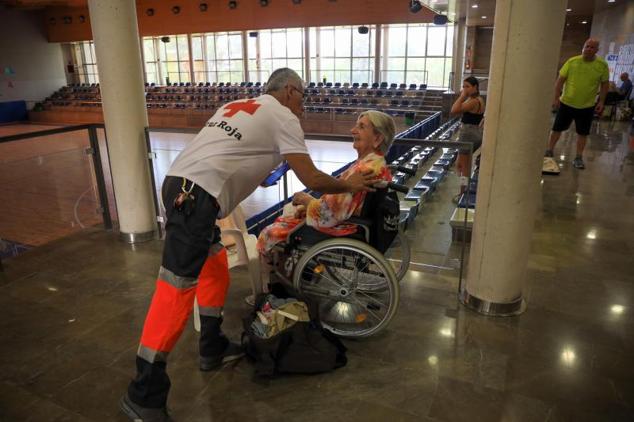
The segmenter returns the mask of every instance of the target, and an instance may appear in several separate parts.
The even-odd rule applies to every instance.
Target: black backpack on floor
[[[244,331],[242,335],[242,343],[248,357],[254,362],[256,376],[272,376],[285,373],[304,374],[310,374],[326,372],[345,366],[347,362],[345,347],[337,337],[323,328],[317,317],[317,308],[311,303],[299,297],[289,288],[280,284],[273,284],[270,293],[279,298],[295,297],[307,304],[310,318],[309,322],[298,321],[290,327],[268,338],[262,338],[253,333],[251,326],[252,322],[257,318],[257,312],[266,300],[267,294],[261,294],[256,297],[255,305],[253,309],[243,320]]]

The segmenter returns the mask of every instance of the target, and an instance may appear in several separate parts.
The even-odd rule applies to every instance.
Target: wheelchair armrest
[[[356,216],[351,216],[345,221],[354,224],[365,226],[370,226],[372,222],[370,219],[360,217]]]

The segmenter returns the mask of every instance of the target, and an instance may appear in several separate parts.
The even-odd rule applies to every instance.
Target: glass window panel
[[[388,56],[405,56],[406,32],[406,27],[398,27],[390,26],[388,32]]]
[[[310,28],[309,31],[309,42],[312,55],[314,56],[314,52],[318,51],[317,50],[317,42],[316,44],[317,38],[317,32],[316,28]]]
[[[272,43],[272,56],[277,58],[282,57],[286,57],[286,34],[280,31],[276,31],[272,33],[271,41]]]
[[[445,58],[428,58],[427,61],[428,81],[427,82],[429,87],[442,87],[444,84],[444,66]]]
[[[230,34],[229,37],[229,57],[233,59],[242,59],[242,39],[240,34]]]
[[[166,61],[166,48],[165,46],[166,44],[160,41],[158,45],[159,57],[161,61]]]
[[[204,63],[203,61],[195,61],[194,64],[194,71],[197,72],[204,72],[205,68]]]
[[[420,57],[422,58],[408,58],[407,63],[407,68],[408,72],[411,71],[421,71],[425,69],[425,58]]]
[[[387,70],[399,70],[404,69],[405,65],[405,59],[403,58],[388,58],[387,63]]]
[[[370,34],[359,34],[357,30],[353,30],[352,33],[353,38],[352,45],[352,56],[356,57],[361,56],[369,57],[371,49],[370,44]]]
[[[351,27],[335,27],[335,53],[337,57],[349,57],[351,54]]]
[[[83,42],[85,43],[82,43],[84,58],[84,59],[86,63],[92,63],[91,53],[90,48],[90,46],[88,42]]]
[[[283,67],[287,67],[287,59],[283,58],[281,59],[274,59],[271,61],[273,70],[274,69],[277,69]]]
[[[231,81],[231,73],[229,72],[218,72],[218,82],[227,82]]]
[[[426,32],[427,28],[424,26],[410,26],[408,29],[408,56],[425,56]]]
[[[447,33],[446,40],[447,38],[446,47],[446,56],[452,57],[453,53],[453,47],[454,29],[454,25],[449,25],[447,28]]]
[[[216,45],[215,43],[216,51],[216,58],[219,60],[229,59],[228,42],[228,37],[225,33],[221,35],[216,35]]]
[[[351,60],[348,58],[339,58],[335,59],[335,69],[340,70],[349,70],[351,66]]]
[[[216,63],[218,72],[231,70],[230,66],[230,62],[227,60],[218,60]]]
[[[404,83],[405,77],[405,72],[403,71],[387,71],[387,82],[391,84],[392,83],[398,83],[396,84]]]
[[[371,77],[371,75],[369,71],[353,71],[352,74],[352,83],[360,83],[358,84],[366,83],[370,83],[372,82]]]
[[[355,58],[353,59],[352,60],[352,69],[355,70],[367,70],[371,69],[372,64],[370,59],[368,58]]]
[[[445,40],[446,28],[443,26],[428,26],[428,37],[427,56],[444,56],[445,52]]]
[[[304,71],[303,70],[303,60],[301,59],[288,59],[287,62],[287,67],[288,67],[294,70],[303,78]]]
[[[230,74],[230,78],[231,82],[241,82],[245,79],[241,76],[243,75],[242,72],[231,72]]]
[[[320,32],[320,53],[321,57],[334,57],[334,32],[332,29],[328,30],[323,30],[323,28]]]
[[[154,47],[154,43],[153,39],[147,39],[147,38],[143,40],[144,52],[144,57],[146,62],[151,62],[155,61]]]
[[[415,84],[419,85],[425,83],[425,72],[421,70],[417,70],[411,71],[408,68],[407,77],[405,83],[410,84]]]
[[[303,48],[304,38],[302,29],[298,28],[299,29],[289,29],[287,32],[287,45],[288,57],[303,57]]]
[[[247,39],[248,54],[248,58],[251,59],[256,59],[257,57],[257,37],[250,37],[250,35]]]
[[[180,82],[191,82],[190,77],[191,76],[189,72],[185,73],[184,72],[180,72]]]
[[[180,61],[179,64],[179,68],[180,72],[185,73],[189,73],[190,68],[190,64],[187,60],[187,62],[183,61]]]
[[[189,54],[188,41],[187,36],[181,35],[180,34],[177,38],[178,56],[178,60],[189,60]]]
[[[168,61],[177,61],[178,59],[177,48],[177,44],[174,39],[175,38],[171,38],[171,41],[165,44],[166,50],[166,57]]]
[[[271,36],[270,31],[260,31],[260,57],[264,59],[267,58],[271,58]]]
[[[452,70],[452,58],[449,57],[445,59],[445,75],[443,87],[449,87],[450,82],[450,74]]]
[[[322,56],[321,61],[321,69],[326,70],[330,70],[334,69],[334,59],[332,58],[323,58]]]
[[[166,62],[167,66],[167,71],[170,73],[178,72],[178,62]]]
[[[193,60],[203,60],[203,56],[202,37],[200,36],[192,36],[192,55]]]
[[[230,68],[233,72],[234,71],[242,73],[243,69],[243,62],[240,60],[231,60],[230,63]]]
[[[349,82],[350,80],[350,71],[348,70],[337,70],[335,73],[335,77],[334,82],[338,82],[342,83]]]
[[[205,35],[206,46],[205,44],[206,50],[206,58],[209,62],[215,60],[215,41],[213,36],[211,35],[207,35],[206,37]]]

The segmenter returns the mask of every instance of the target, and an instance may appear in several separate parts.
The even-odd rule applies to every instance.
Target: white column
[[[474,226],[466,280],[460,298],[464,304],[482,313],[493,315],[513,315],[523,311],[524,305],[522,294],[537,205],[539,201],[543,146],[548,135],[550,123],[550,104],[553,94],[565,17],[566,0],[497,0],[490,77]]]
[[[453,46],[453,55],[454,59],[452,68],[453,74],[453,79],[452,84],[449,88],[455,92],[459,92],[461,90],[463,77],[466,36],[466,18],[461,18],[455,22]]]
[[[123,239],[131,243],[151,239],[156,229],[156,216],[150,178],[147,147],[145,142],[144,129],[148,124],[144,94],[143,75],[135,2],[131,0],[89,0],[88,3],[93,36],[97,58],[104,117],[108,141],[108,146],[121,235]]]

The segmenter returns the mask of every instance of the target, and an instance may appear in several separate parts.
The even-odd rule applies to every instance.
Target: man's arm
[[[567,78],[562,76],[559,76],[556,81],[555,86],[555,95],[552,103],[554,108],[558,108],[560,105],[560,98],[562,94],[564,84]]]
[[[595,112],[600,116],[603,112],[605,101],[608,92],[609,86],[608,80],[604,82],[601,82],[600,89],[599,100],[595,108]]]
[[[346,180],[337,179],[317,169],[308,154],[288,154],[284,155],[290,166],[303,184],[312,190],[324,193],[356,192],[362,190],[371,191],[371,185],[375,182],[376,178],[371,171],[365,174],[354,174]]]

